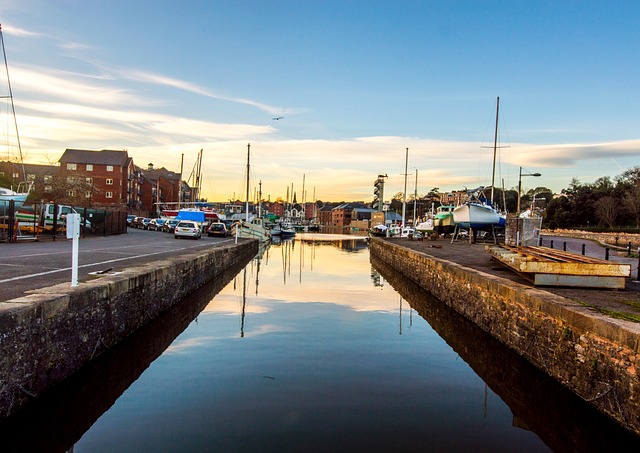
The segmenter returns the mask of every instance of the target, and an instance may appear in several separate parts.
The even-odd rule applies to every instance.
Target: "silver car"
[[[198,240],[201,236],[201,230],[200,226],[197,222],[193,221],[180,221],[175,227],[174,233],[174,237],[177,239],[181,237],[190,237]]]

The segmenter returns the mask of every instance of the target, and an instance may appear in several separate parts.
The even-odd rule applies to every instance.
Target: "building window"
[[[46,193],[50,193],[54,190],[53,189],[51,185],[45,185],[44,188],[44,192]]]
[[[74,182],[74,178],[72,177],[68,177],[66,178],[67,184],[73,184]]]
[[[113,179],[106,179],[106,185],[113,185]]]
[[[27,174],[27,180],[30,181],[35,181],[36,177],[36,175],[34,174]]]
[[[109,172],[113,171],[113,166],[111,165],[107,165],[106,167],[106,171],[111,171]]]
[[[52,181],[52,176],[50,175],[44,175],[44,183],[51,183]]]
[[[86,164],[86,171],[93,171],[93,164]]]
[[[87,177],[86,179],[85,177],[86,184],[90,185],[93,184],[93,178],[89,177]]]
[[[67,170],[76,170],[77,168],[77,167],[76,163],[67,163]]]
[[[85,197],[87,198],[91,198],[91,193],[92,195],[91,191],[86,191],[85,193]]]
[[[106,192],[105,195],[106,198],[113,198],[113,193],[111,192]]]
[[[15,179],[19,179],[20,177],[19,173],[14,172],[13,174],[13,178]]]
[[[67,196],[72,197],[76,196],[75,195],[75,194],[74,190],[67,190]]]

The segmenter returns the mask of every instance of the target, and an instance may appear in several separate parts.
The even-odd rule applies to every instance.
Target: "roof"
[[[73,149],[66,149],[59,161],[61,163],[77,163],[86,164],[111,165],[121,167],[126,167],[129,160],[127,151],[105,150],[97,151]]]

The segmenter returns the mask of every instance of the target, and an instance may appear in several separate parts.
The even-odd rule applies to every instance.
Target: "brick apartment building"
[[[59,160],[60,165],[57,177],[60,185],[65,186],[65,196],[70,201],[82,202],[86,204],[122,206],[134,207],[139,203],[140,197],[133,159],[129,157],[127,151],[106,150],[96,151],[73,149],[67,149]]]

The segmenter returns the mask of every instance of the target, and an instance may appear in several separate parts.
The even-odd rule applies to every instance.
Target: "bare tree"
[[[616,220],[621,211],[622,207],[616,198],[609,196],[605,196],[598,199],[595,203],[595,213],[601,225],[604,224],[613,229]]]
[[[640,180],[625,194],[624,200],[624,204],[627,209],[633,216],[636,222],[636,228],[640,228]]]

